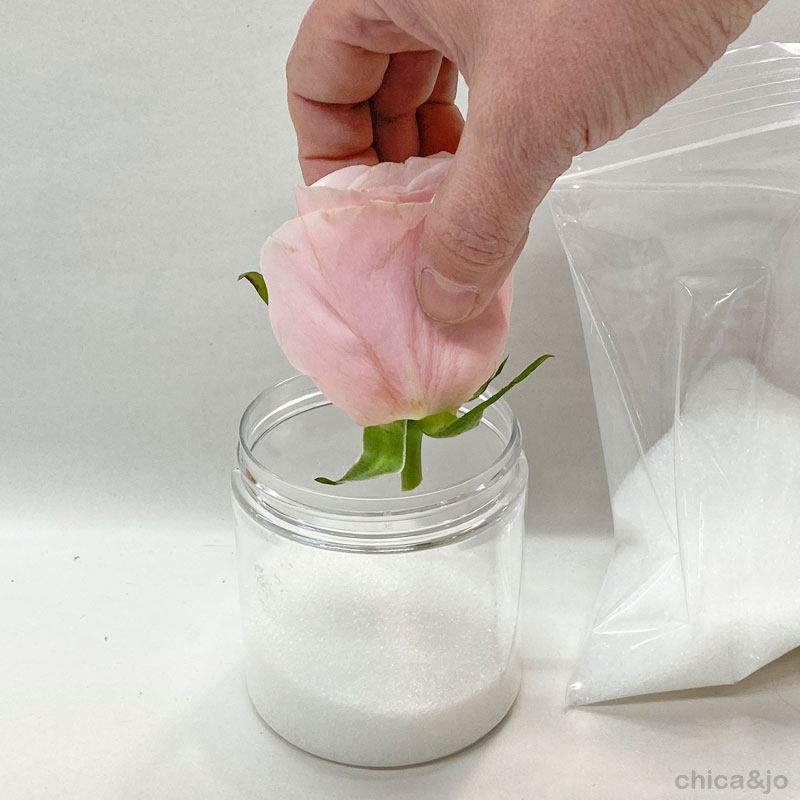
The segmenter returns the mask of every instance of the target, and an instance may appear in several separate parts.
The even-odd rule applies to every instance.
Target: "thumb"
[[[453,161],[446,177],[438,189],[425,222],[417,262],[416,285],[420,306],[430,317],[448,323],[468,321],[482,312],[508,276],[526,241],[531,215],[559,173],[543,169],[537,163],[535,146],[528,141],[534,135],[516,118],[512,103],[505,102],[496,90],[483,91],[473,82],[466,123]]]

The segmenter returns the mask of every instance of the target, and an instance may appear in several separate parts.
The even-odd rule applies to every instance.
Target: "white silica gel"
[[[498,618],[496,598],[486,583],[485,563],[476,561],[473,575],[464,562],[456,569],[425,557],[337,553],[309,548],[293,564],[262,561],[256,566],[256,593],[246,617],[248,689],[255,706],[271,727],[297,746],[328,759],[369,766],[389,766],[418,763],[450,753],[473,742],[499,722],[514,701],[520,682],[520,665],[510,657],[516,620]]]
[[[600,595],[595,621],[568,691],[568,704],[575,705],[647,693],[735,682],[800,644],[800,399],[768,383],[748,361],[728,360],[713,368],[687,391],[677,424],[631,469],[612,499],[617,546]]]

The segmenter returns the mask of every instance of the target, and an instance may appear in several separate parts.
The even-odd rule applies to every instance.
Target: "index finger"
[[[308,184],[336,169],[355,164],[375,165],[379,159],[373,145],[373,132],[369,101],[380,87],[392,53],[431,49],[394,24],[380,9],[356,0],[316,0],[306,13],[287,61],[286,69],[289,110],[298,140],[298,155],[304,179]]]

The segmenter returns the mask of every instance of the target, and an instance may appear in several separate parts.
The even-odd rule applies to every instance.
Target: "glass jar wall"
[[[517,628],[527,472],[518,425],[508,405],[501,401],[487,411],[479,428],[452,440],[424,440],[422,485],[412,492],[401,492],[398,474],[332,488],[314,482],[315,475],[339,476],[359,454],[360,432],[343,412],[330,405],[309,379],[298,375],[262,393],[246,411],[241,421],[237,464],[232,481],[248,692],[258,712],[276,732],[303,749],[332,760],[367,766],[395,766],[425,762],[461,749],[491,730],[506,715],[518,692],[521,674],[517,643]]]

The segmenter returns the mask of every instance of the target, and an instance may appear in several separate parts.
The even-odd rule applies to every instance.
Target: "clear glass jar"
[[[259,395],[242,416],[237,463],[232,480],[247,685],[254,705],[267,724],[293,744],[326,759],[365,766],[395,766],[419,763],[453,753],[483,736],[505,716],[518,692],[521,677],[517,633],[527,471],[518,424],[508,405],[502,401],[489,408],[479,428],[452,440],[425,439],[423,454],[424,480],[414,492],[401,493],[398,474],[332,488],[314,482],[315,475],[339,476],[360,454],[360,432],[343,412],[332,406],[306,376],[294,376]]]

